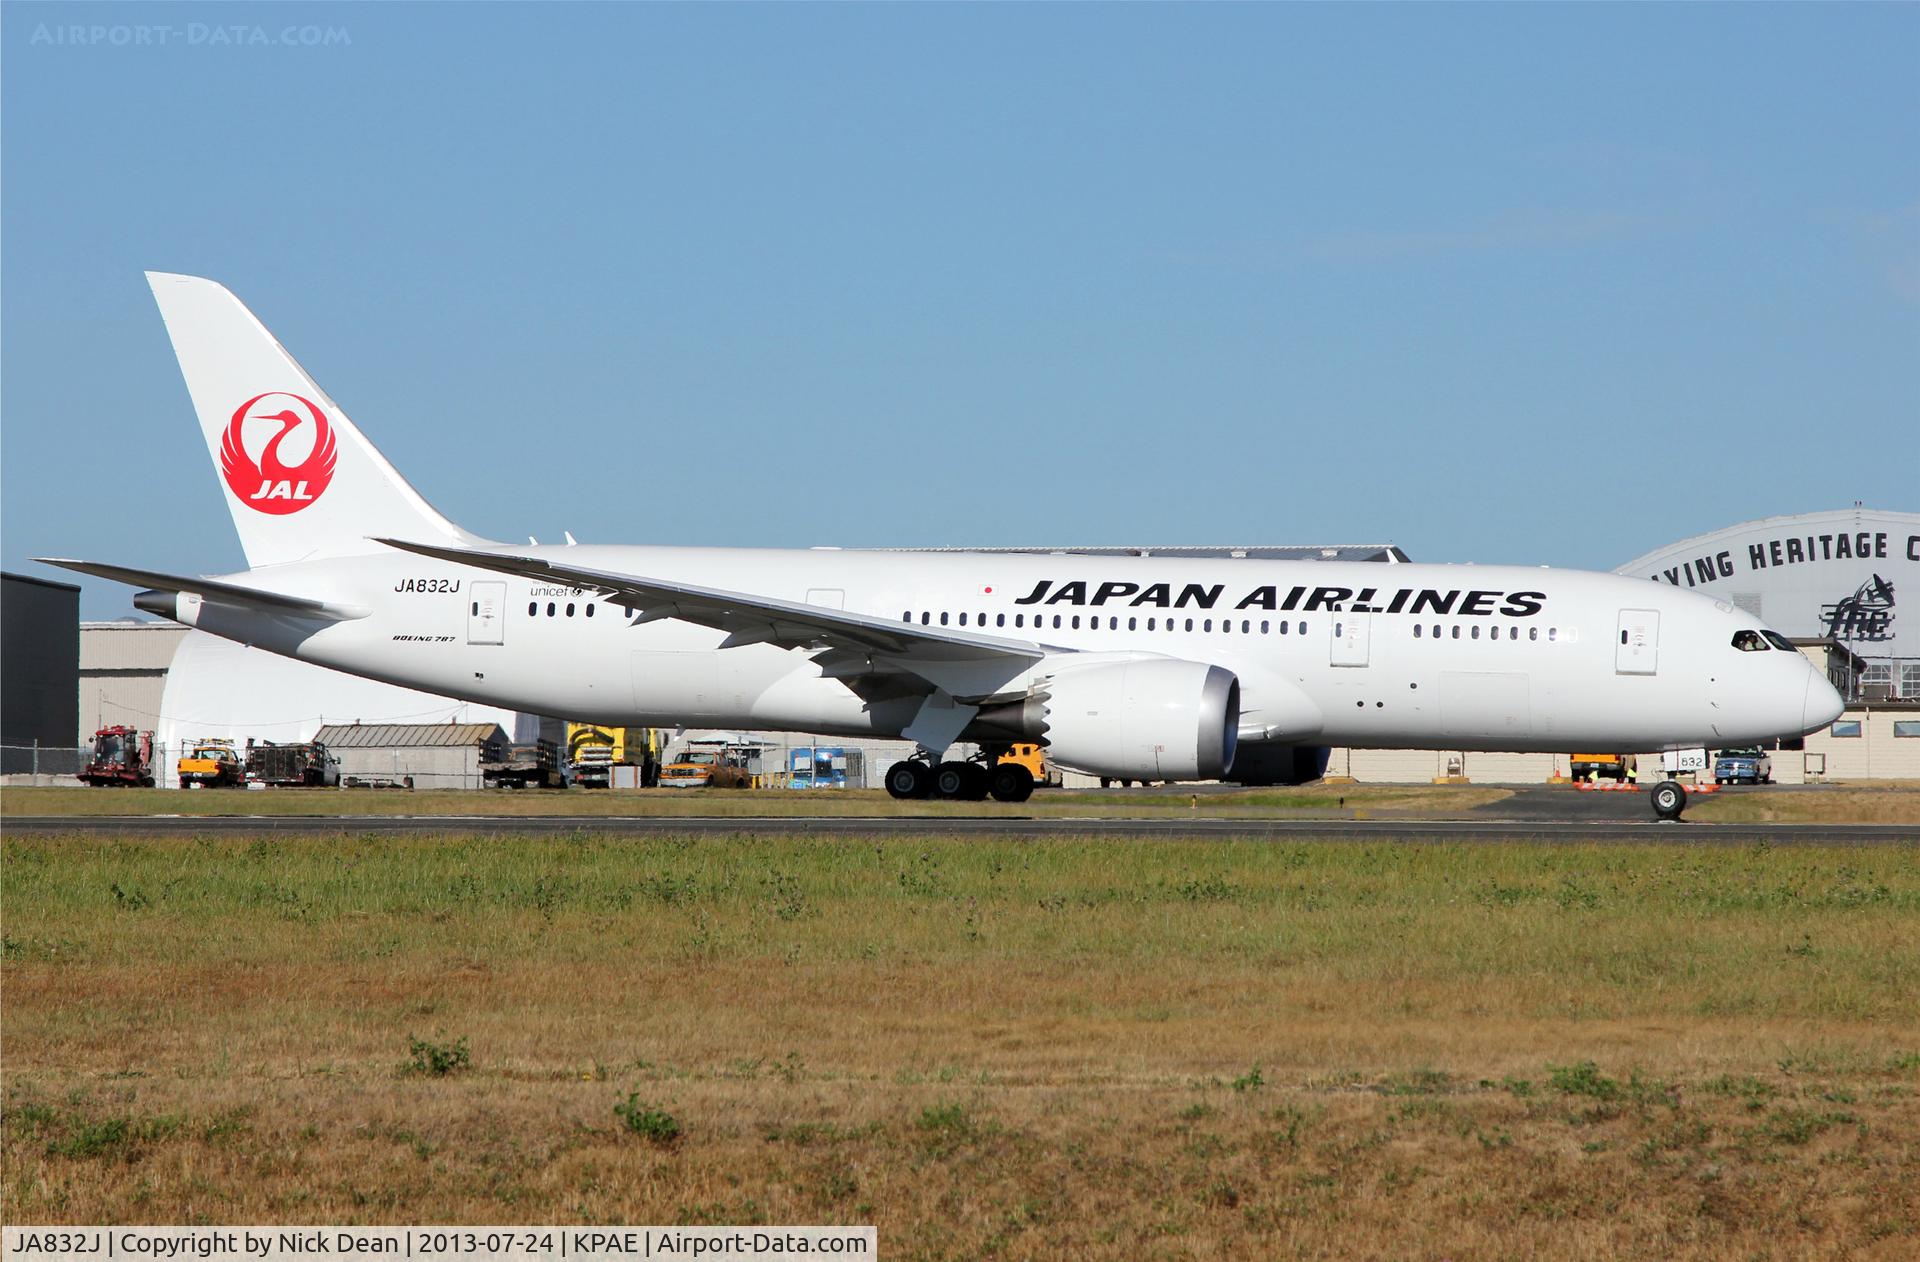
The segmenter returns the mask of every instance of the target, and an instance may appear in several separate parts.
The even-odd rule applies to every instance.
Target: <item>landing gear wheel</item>
[[[895,799],[915,799],[929,796],[933,786],[933,772],[926,764],[912,760],[903,760],[892,765],[886,774],[885,783],[888,792]]]
[[[1027,801],[1032,795],[1035,785],[1033,775],[1027,767],[1012,763],[1002,763],[996,765],[988,774],[990,795],[997,801],[1015,803]]]
[[[966,763],[967,771],[967,779],[963,792],[964,799],[971,801],[984,801],[989,795],[991,784],[991,776],[988,768],[981,763]]]
[[[1657,816],[1664,820],[1677,821],[1686,807],[1687,795],[1684,787],[1676,781],[1662,781],[1652,790],[1651,797],[1654,810]]]
[[[977,800],[984,798],[986,789],[984,769],[970,763],[949,761],[941,763],[933,770],[932,783],[934,795],[940,798],[958,800]]]

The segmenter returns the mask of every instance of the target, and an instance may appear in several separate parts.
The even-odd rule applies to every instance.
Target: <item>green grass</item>
[[[1207,817],[1240,817],[1294,814],[1340,817],[1367,810],[1457,814],[1508,796],[1508,790],[1473,786],[1374,785],[1232,790],[1195,795],[1178,791],[1064,791],[1040,789],[1027,803],[896,801],[879,789],[796,792],[784,790],[505,791],[461,790],[205,790],[201,791],[24,787],[0,791],[0,809],[17,816],[166,815],[338,815],[677,816],[775,816],[798,815],[899,816],[1005,815],[1011,817],[1164,814]]]
[[[226,838],[112,840],[22,836],[5,840],[6,956],[26,960],[231,960],[280,956],[291,926],[319,959],[344,963],[397,953],[458,952],[564,962],[618,950],[656,959],[741,959],[784,950],[827,959],[1035,956],[1058,963],[1222,959],[1298,964],[1352,977],[1555,978],[1532,997],[1533,1011],[1629,1010],[1680,984],[1704,1011],[1920,1012],[1920,951],[1885,949],[1920,918],[1920,850],[1600,846],[906,839],[871,842],[805,837],[630,837],[580,834],[555,838],[469,837]]]

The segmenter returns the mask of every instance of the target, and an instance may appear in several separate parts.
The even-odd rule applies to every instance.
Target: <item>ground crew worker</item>
[[[1638,782],[1637,771],[1637,756],[1629,755],[1626,759],[1626,775],[1629,785],[1636,786]]]

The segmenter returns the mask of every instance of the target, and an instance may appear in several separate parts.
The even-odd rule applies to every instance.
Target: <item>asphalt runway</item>
[[[124,836],[254,834],[561,834],[662,835],[666,834],[907,836],[1201,838],[1452,841],[1457,842],[1584,842],[1700,844],[1896,844],[1920,842],[1920,824],[1725,824],[1657,822],[1649,815],[1643,819],[1276,819],[966,816],[920,817],[773,816],[685,817],[525,816],[143,816],[9,817],[0,826],[6,834],[57,833]]]

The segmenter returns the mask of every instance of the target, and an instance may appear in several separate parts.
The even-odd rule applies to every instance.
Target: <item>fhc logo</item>
[[[296,512],[318,499],[331,480],[337,457],[335,440],[325,411],[303,396],[281,392],[267,392],[246,401],[234,412],[222,442],[221,465],[224,478],[234,494],[255,511],[278,515]],[[247,451],[246,436],[250,427],[256,434],[270,432],[257,460]],[[294,443],[283,457],[282,448],[291,438]]]

